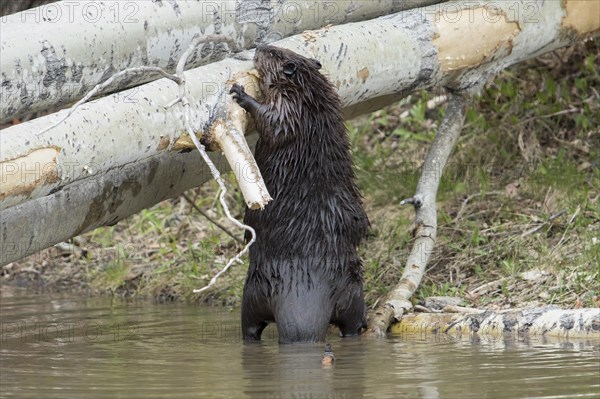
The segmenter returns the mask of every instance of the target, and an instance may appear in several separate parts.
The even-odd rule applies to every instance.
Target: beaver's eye
[[[297,65],[295,63],[291,62],[286,62],[283,67],[283,71],[285,75],[291,76],[295,73],[297,69]]]

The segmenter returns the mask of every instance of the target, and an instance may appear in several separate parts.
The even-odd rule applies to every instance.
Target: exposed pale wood
[[[488,11],[484,5],[466,10],[462,9],[448,11],[440,13],[440,19],[436,22],[437,36],[434,40],[434,44],[439,50],[438,57],[442,66],[442,70],[447,71],[459,70],[479,65],[500,51],[511,52],[512,42],[521,30],[518,22],[509,20],[508,16],[499,10],[497,13]]]
[[[571,29],[581,36],[587,36],[595,33],[597,34],[600,30],[600,1],[580,0],[564,0],[565,6],[566,14],[562,22],[564,28]]]

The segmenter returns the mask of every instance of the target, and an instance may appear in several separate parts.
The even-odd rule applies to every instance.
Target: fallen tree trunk
[[[28,201],[2,212],[1,222],[2,232],[2,249],[0,253],[0,263],[5,264],[41,250],[49,246],[100,226],[113,225],[123,218],[149,207],[163,200],[177,195],[190,188],[198,186],[212,178],[207,166],[202,160],[198,151],[183,153],[163,153],[132,165],[125,165],[111,170],[95,179],[85,179],[47,196]],[[211,156],[220,169],[226,169],[226,164],[220,154],[214,152]]]
[[[199,47],[190,58],[187,68],[197,67],[222,59],[233,49],[253,48],[258,44],[270,42],[310,29],[317,29],[329,24],[336,24],[366,20],[379,16],[438,2],[443,0],[420,0],[361,2],[342,0],[332,0],[322,4],[314,1],[252,1],[226,0],[217,2],[172,0],[168,1],[114,1],[84,2],[62,1],[45,5],[3,18],[1,24],[2,35],[1,39],[2,57],[0,61],[1,89],[0,124],[28,113],[54,109],[78,100],[95,86],[120,70],[143,65],[160,67],[170,73],[174,72],[177,61],[196,35],[209,36],[220,35],[229,38],[229,43],[207,43]],[[159,78],[157,74],[144,74],[130,77],[114,86],[112,90],[129,88]]]
[[[179,195],[184,183],[149,198],[138,198],[139,188],[148,185],[171,185],[171,180],[155,182],[155,174],[135,171],[153,163],[159,168],[178,152],[190,150],[191,142],[185,133],[181,108],[173,107],[166,112],[162,107],[177,96],[176,87],[170,81],[160,80],[123,93],[119,98],[133,98],[137,103],[121,102],[116,105],[110,96],[88,104],[54,129],[39,137],[39,131],[60,118],[62,114],[52,115],[6,129],[0,135],[0,163],[3,183],[0,195],[2,252],[1,262],[5,264],[73,236],[106,224],[111,224],[168,196]],[[597,9],[597,3],[579,1],[539,3],[538,23],[528,23],[526,14],[511,15],[509,2],[493,12],[497,18],[490,20],[487,8],[466,1],[447,3],[454,5],[454,14],[434,7],[404,12],[370,21],[333,27],[305,33],[274,43],[320,60],[327,75],[338,86],[348,117],[390,103],[416,88],[447,87],[460,91],[479,88],[494,74],[511,64],[574,42],[600,30],[600,22],[590,23],[588,16]],[[215,122],[215,110],[231,100],[226,94],[231,77],[250,70],[251,63],[238,60],[225,60],[186,72],[188,96],[194,100],[195,130],[209,132]],[[460,44],[473,36],[473,24],[482,37],[477,56],[466,58]],[[88,193],[78,191],[76,204],[70,196],[85,183],[96,187]],[[183,159],[183,172],[199,166],[189,158]],[[119,174],[124,170],[132,171],[125,180]],[[47,212],[47,218],[38,218],[40,208]],[[464,12],[465,17],[456,21],[456,17]],[[70,206],[76,206],[79,212],[73,212]],[[580,21],[573,15],[583,15]]]
[[[577,338],[600,339],[600,309],[596,308],[582,309],[561,309],[551,306],[541,308],[513,309],[499,312],[483,311],[468,314],[454,313],[418,313],[405,315],[400,321],[392,326],[391,332],[395,334],[420,335],[445,334],[455,337],[470,337],[474,335],[486,337],[502,337],[506,334],[514,334],[520,337],[545,336],[565,338]]]

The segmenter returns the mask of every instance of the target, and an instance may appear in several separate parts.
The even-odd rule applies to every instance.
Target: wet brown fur
[[[320,63],[282,48],[264,46],[256,50],[254,63],[261,76],[260,87],[265,99],[261,104],[245,93],[239,84],[232,87],[233,98],[254,117],[260,137],[256,147],[255,157],[273,201],[263,211],[246,209],[244,221],[256,230],[257,240],[250,250],[250,264],[242,301],[242,326],[244,339],[257,341],[267,323],[276,321],[280,342],[324,341],[328,323],[336,323],[343,335],[357,335],[365,323],[365,307],[363,293],[362,264],[356,250],[367,232],[369,224],[355,180],[347,135],[341,114],[341,103],[335,88],[319,71]]]

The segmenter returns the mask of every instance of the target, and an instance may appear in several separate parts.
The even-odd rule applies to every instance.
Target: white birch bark
[[[431,4],[443,0],[386,0],[377,2],[344,0],[321,1],[229,0],[217,1],[148,0],[78,1],[65,0],[41,6],[2,18],[0,23],[2,56],[0,62],[1,89],[0,124],[27,113],[52,109],[77,101],[87,92],[114,73],[127,68],[145,65],[160,67],[171,73],[175,70],[176,63],[195,35],[225,35],[241,49],[276,40],[310,29],[316,29],[326,25],[360,21],[410,8]],[[192,68],[222,59],[232,48],[224,43],[206,43],[191,56],[187,67]],[[146,74],[129,78],[113,88],[120,90],[156,79],[158,75]]]

